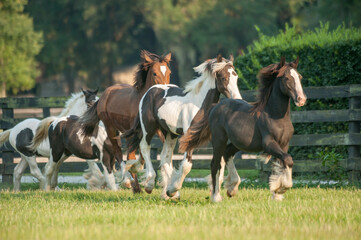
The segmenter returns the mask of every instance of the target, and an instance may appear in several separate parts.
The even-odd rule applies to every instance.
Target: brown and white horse
[[[191,169],[192,165],[192,149],[186,153],[178,171],[173,171],[172,162],[173,149],[174,149],[178,136],[186,132],[190,125],[200,120],[204,117],[211,105],[219,101],[221,93],[230,98],[241,98],[237,85],[237,81],[238,77],[234,70],[233,63],[233,57],[229,60],[225,59],[219,54],[217,58],[206,61],[194,69],[201,75],[199,77],[189,82],[184,90],[174,85],[156,85],[150,88],[140,101],[138,117],[133,128],[124,134],[128,142],[130,151],[134,150],[139,146],[141,154],[146,162],[145,190],[150,193],[154,187],[155,181],[155,172],[152,166],[150,155],[150,142],[157,129],[161,130],[166,139],[160,156],[161,160],[161,169],[163,190],[161,197],[165,199],[171,198],[179,198],[178,191],[181,187],[185,177]],[[139,160],[132,163],[136,166],[143,165]]]
[[[290,154],[287,153],[290,141],[293,134],[294,130],[290,117],[290,99],[292,98],[295,104],[300,107],[306,103],[306,99],[301,83],[302,76],[297,72],[298,59],[294,62],[286,63],[283,57],[279,63],[270,65],[260,70],[259,78],[259,92],[258,99],[253,105],[242,100],[225,99],[211,109],[208,117],[192,126],[184,137],[180,142],[180,150],[186,151],[194,148],[207,141],[212,137],[213,155],[211,166],[212,186],[212,192],[211,201],[218,202],[222,200],[220,193],[222,174],[224,166],[221,162],[223,157],[226,162],[229,174],[225,183],[228,197],[234,196],[238,190],[240,182],[240,178],[233,162],[233,156],[240,150],[251,152],[258,152],[262,151],[268,155],[274,156],[277,160],[273,166],[273,173],[270,178],[270,189],[273,194],[273,198],[277,200],[283,200],[283,194],[288,188],[292,187],[292,172],[293,160]]]
[[[20,191],[21,178],[24,172],[29,165],[30,171],[33,176],[39,180],[41,189],[44,187],[45,181],[44,177],[36,162],[36,156],[50,157],[50,151],[49,140],[45,138],[44,139],[39,146],[32,151],[28,149],[34,137],[37,129],[39,125],[49,126],[50,123],[56,119],[72,114],[73,115],[83,114],[87,109],[91,105],[98,99],[96,95],[98,90],[93,91],[91,90],[81,90],[83,91],[71,95],[73,96],[65,103],[65,107],[60,115],[46,118],[42,120],[31,118],[25,120],[19,123],[12,128],[1,133],[0,134],[0,146],[9,140],[10,144],[16,151],[20,153],[21,159],[14,169],[14,176],[13,180],[14,184],[14,191]]]
[[[171,60],[171,53],[164,56],[159,56],[144,50],[141,53],[142,62],[139,64],[135,79],[135,83],[133,86],[125,84],[111,86],[104,91],[100,99],[81,117],[82,127],[85,136],[91,136],[93,133],[100,120],[104,123],[105,128],[111,142],[115,157],[120,164],[123,172],[122,176],[125,175],[122,155],[122,151],[120,147],[120,137],[126,130],[130,129],[138,113],[138,107],[140,100],[146,91],[152,86],[156,84],[169,84],[170,80],[170,74],[169,63]],[[134,192],[140,192],[140,190],[136,175],[132,173],[135,183],[132,187]],[[135,151],[128,153],[128,159],[135,159]]]
[[[84,137],[82,134],[81,123],[78,116],[70,115],[70,116],[59,118],[52,122],[47,130],[48,134],[44,134],[38,129],[34,138],[34,144],[30,147],[36,147],[43,139],[37,135],[49,138],[50,150],[50,157],[48,162],[45,167],[45,190],[49,190],[55,187],[57,183],[58,173],[60,166],[66,159],[72,155],[85,159],[99,159],[99,160],[103,166],[106,185],[110,190],[116,190],[119,188],[115,183],[113,168],[115,161],[111,144],[102,122],[96,127],[91,135]],[[91,168],[93,161],[89,165]]]

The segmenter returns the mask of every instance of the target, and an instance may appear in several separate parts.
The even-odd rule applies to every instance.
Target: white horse
[[[96,95],[98,90],[94,91],[81,89],[83,91],[72,95],[72,97],[66,102],[65,107],[59,115],[55,117],[49,117],[42,120],[31,118],[25,120],[19,123],[12,128],[0,133],[0,146],[9,141],[12,147],[20,154],[21,158],[20,162],[16,166],[14,170],[13,182],[14,184],[14,191],[20,191],[21,178],[28,165],[32,175],[39,180],[40,188],[43,189],[45,181],[44,177],[36,162],[36,156],[40,156],[50,158],[50,152],[49,139],[45,139],[36,149],[35,151],[32,151],[28,148],[32,141],[38,126],[43,125],[48,125],[53,121],[59,118],[70,115],[81,115],[86,111],[88,106],[92,105],[98,98]]]
[[[237,84],[238,77],[234,69],[232,55],[229,61],[218,54],[217,58],[206,61],[194,69],[201,75],[199,77],[189,82],[184,90],[174,85],[156,85],[150,88],[140,101],[139,108],[139,112],[133,128],[124,134],[127,139],[128,145],[131,151],[139,146],[141,154],[146,162],[145,190],[150,193],[154,187],[155,181],[155,172],[152,166],[150,155],[150,142],[157,129],[160,129],[165,137],[163,148],[160,156],[161,160],[161,169],[163,190],[161,196],[163,199],[174,198],[179,198],[179,191],[185,178],[191,169],[192,165],[192,150],[184,154],[184,158],[178,170],[173,171],[172,160],[173,150],[175,146],[178,136],[183,135],[188,129],[190,125],[203,119],[212,105],[218,102],[221,94],[228,98],[241,99]],[[133,161],[127,161],[127,166],[131,165],[133,171],[138,171],[143,167],[140,159]]]

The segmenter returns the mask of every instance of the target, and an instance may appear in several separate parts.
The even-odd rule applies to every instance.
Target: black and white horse
[[[49,117],[42,120],[31,118],[25,120],[19,123],[12,128],[1,133],[0,134],[0,146],[9,141],[12,147],[21,154],[21,159],[14,169],[14,176],[13,180],[14,184],[14,190],[19,192],[20,186],[21,178],[28,165],[32,175],[39,180],[41,190],[43,188],[45,181],[44,177],[36,162],[36,156],[49,157],[50,153],[49,140],[45,139],[34,151],[29,150],[28,148],[32,140],[39,125],[47,125],[56,119],[69,115],[82,115],[87,109],[87,107],[91,105],[98,99],[96,95],[98,91],[86,90],[81,90],[83,91],[72,95],[72,97],[66,102],[65,107],[59,115],[55,117]]]
[[[57,184],[58,172],[61,165],[71,155],[88,160],[95,159],[99,159],[103,166],[106,185],[112,190],[117,190],[118,186],[116,185],[113,170],[115,160],[111,143],[108,137],[102,122],[100,121],[99,125],[94,128],[93,133],[88,136],[83,136],[82,131],[82,124],[79,120],[79,116],[71,115],[70,116],[59,118],[52,122],[49,127],[45,126],[37,129],[34,141],[30,148],[35,148],[42,142],[45,137],[48,137],[50,146],[50,155],[49,160],[45,167],[45,190],[54,189]],[[99,169],[93,163],[88,161],[90,169],[94,168]]]
[[[161,160],[161,169],[163,190],[161,196],[163,199],[174,198],[179,198],[179,191],[186,176],[192,168],[192,150],[184,154],[184,158],[178,170],[173,171],[172,162],[173,151],[178,137],[187,131],[190,125],[202,119],[213,104],[218,102],[222,92],[227,98],[241,98],[237,84],[238,77],[233,66],[233,57],[228,60],[218,54],[217,58],[208,60],[193,69],[201,76],[189,82],[184,90],[174,85],[156,85],[149,89],[140,101],[138,116],[132,129],[125,133],[130,151],[139,147],[146,164],[145,190],[150,193],[154,187],[155,181],[155,172],[152,165],[150,157],[150,142],[157,129],[161,130],[165,137],[163,148],[160,156]],[[133,170],[137,171],[143,167],[140,158],[134,162],[128,161],[127,166],[132,165]]]

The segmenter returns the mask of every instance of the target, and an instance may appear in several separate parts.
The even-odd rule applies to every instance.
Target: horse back
[[[142,96],[135,88],[131,86],[126,84],[116,85],[107,88],[104,92],[102,96],[99,100],[97,107],[98,117],[103,121],[106,126],[112,126],[120,131],[124,131],[130,128],[136,116],[137,116],[139,103]]]

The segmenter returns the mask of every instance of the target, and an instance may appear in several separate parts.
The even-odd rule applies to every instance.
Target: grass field
[[[83,185],[63,185],[64,191],[60,192],[45,192],[34,190],[36,184],[25,184],[26,191],[19,193],[4,190],[0,191],[0,239],[361,239],[361,190],[357,188],[298,188],[292,189],[286,193],[286,199],[282,202],[271,201],[269,192],[264,186],[252,187],[243,185],[235,198],[228,199],[223,191],[224,201],[218,204],[213,204],[208,200],[209,193],[205,185],[189,184],[181,191],[182,199],[178,202],[164,201],[159,198],[160,189],[155,189],[151,195],[143,194],[134,196],[130,190],[124,190],[117,192],[104,191],[92,192],[85,190]]]

